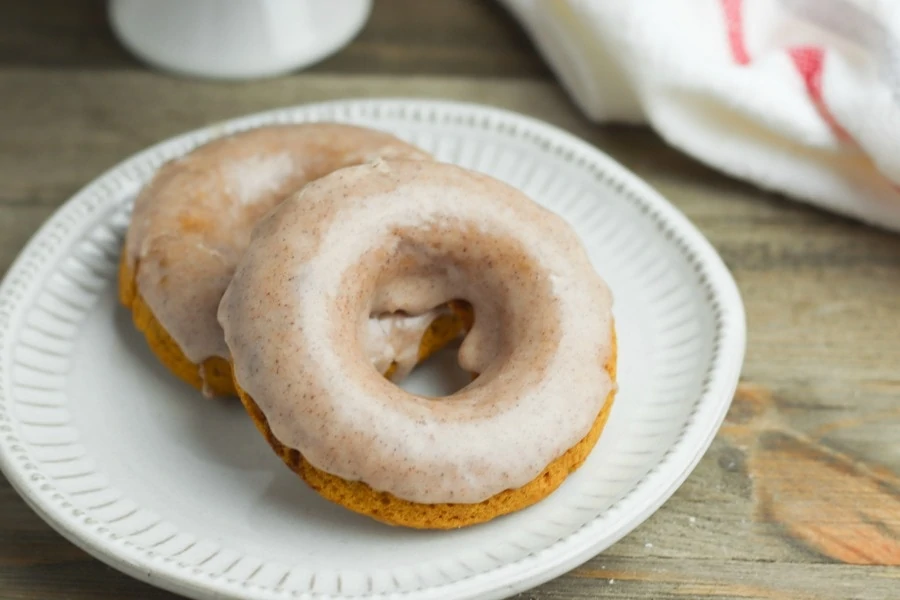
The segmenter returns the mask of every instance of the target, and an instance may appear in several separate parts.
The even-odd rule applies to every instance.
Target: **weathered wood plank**
[[[55,207],[43,205],[25,206],[5,206],[0,203],[0,274],[5,274],[8,268],[26,243],[38,228],[52,213]]]
[[[480,0],[376,0],[369,20],[354,41],[340,52],[307,70],[314,72],[424,75],[462,75],[492,77],[531,77],[551,79],[550,72],[518,25],[497,2]],[[0,23],[0,66],[15,66],[81,69],[91,68],[145,70],[145,66],[124,49],[115,38],[107,22],[105,0],[33,0],[29,2],[7,2]]]
[[[551,114],[570,106],[560,90],[548,83],[514,80],[490,82],[469,78],[399,78],[372,76],[307,75],[281,78],[253,84],[197,83],[148,72],[87,72],[63,70],[50,73],[41,70],[11,69],[0,71],[0,89],[16,90],[0,112],[0,126],[5,127],[0,146],[0,202],[60,203],[62,193],[70,193],[109,167],[149,145],[186,130],[251,112],[342,97],[413,96],[466,99],[475,102],[497,103],[504,101],[525,112]]]
[[[709,599],[821,600],[884,599],[895,598],[900,581],[900,573],[890,568],[865,568],[834,565],[815,565],[802,568],[790,563],[757,563],[752,570],[740,561],[726,561],[715,558],[700,560],[675,559],[664,561],[652,560],[637,567],[633,561],[600,557],[565,577],[541,588],[542,598],[596,598],[602,594],[602,598],[653,598],[658,600]]]

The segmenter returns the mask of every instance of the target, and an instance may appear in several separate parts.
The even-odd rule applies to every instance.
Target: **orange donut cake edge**
[[[413,502],[399,498],[388,492],[381,492],[360,481],[349,481],[316,468],[309,463],[298,450],[286,447],[274,436],[262,411],[251,397],[236,385],[238,395],[256,426],[282,461],[321,496],[348,509],[386,524],[421,529],[453,529],[482,523],[503,515],[523,509],[544,499],[559,487],[567,477],[584,463],[598,441],[607,421],[614,402],[615,387],[607,396],[587,435],[546,467],[540,475],[522,487],[506,490],[478,503],[448,503],[426,504]],[[604,367],[614,381],[617,365],[617,344],[613,328],[612,339],[612,355]]]

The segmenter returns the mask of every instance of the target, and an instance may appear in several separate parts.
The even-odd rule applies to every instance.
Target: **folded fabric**
[[[848,216],[900,231],[900,0],[501,0],[524,26],[569,93],[588,117],[599,122],[649,123],[668,143],[728,174]]]

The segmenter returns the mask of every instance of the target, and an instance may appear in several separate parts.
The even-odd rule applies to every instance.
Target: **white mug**
[[[372,0],[109,0],[108,11],[111,27],[122,44],[139,58],[155,67],[180,74],[218,79],[246,79],[278,75],[313,64],[342,48],[358,33],[368,19]]]

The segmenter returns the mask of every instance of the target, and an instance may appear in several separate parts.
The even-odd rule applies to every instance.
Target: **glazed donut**
[[[341,124],[320,123],[263,127],[212,141],[162,166],[136,200],[120,265],[119,288],[121,302],[132,311],[133,320],[158,358],[176,375],[209,395],[235,394],[224,336],[216,318],[217,307],[256,222],[285,197],[308,182],[341,167],[382,158],[428,159],[428,154],[388,134]],[[405,375],[419,360],[461,333],[461,316],[445,307],[434,313],[407,317],[385,315],[373,322],[372,359],[382,371],[396,379]]]
[[[586,458],[601,433],[615,393],[616,346],[609,293],[571,227],[506,183],[455,166],[426,161],[380,161],[337,171],[304,187],[261,221],[221,302],[218,315],[232,359],[236,388],[251,417],[280,457],[321,495],[348,508],[390,524],[422,528],[453,528],[481,522],[535,503],[557,488]],[[365,344],[368,315],[401,311],[418,314],[451,301],[468,301],[475,313],[458,353],[460,367],[478,376],[469,385],[448,397],[432,398],[409,393],[381,377],[366,358]]]

